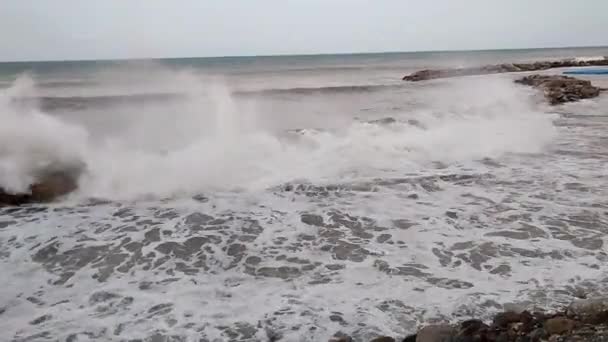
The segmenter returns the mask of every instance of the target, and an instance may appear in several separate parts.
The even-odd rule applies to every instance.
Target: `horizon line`
[[[32,59],[28,60],[0,60],[0,64],[19,63],[57,63],[80,62],[120,62],[133,61],[156,60],[205,59],[254,58],[296,57],[338,56],[359,55],[401,54],[430,53],[444,53],[477,52],[507,51],[524,50],[540,50],[563,49],[605,48],[608,48],[608,45],[590,45],[588,46],[561,46],[539,47],[513,48],[486,48],[480,49],[426,50],[419,50],[399,51],[395,50],[389,51],[372,51],[342,52],[302,53],[281,53],[253,55],[219,55],[197,56],[184,56],[146,57],[108,58],[63,59],[36,60]]]

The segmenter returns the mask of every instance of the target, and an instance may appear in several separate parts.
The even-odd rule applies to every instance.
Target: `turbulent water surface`
[[[53,205],[0,209],[0,340],[5,341],[322,341],[341,331],[363,341],[381,334],[401,336],[414,332],[420,322],[487,316],[508,304],[546,307],[568,302],[576,297],[608,293],[608,253],[608,96],[559,107],[548,107],[536,91],[513,84],[514,74],[438,80],[413,84],[399,81],[404,74],[423,67],[456,66],[560,57],[608,55],[608,48],[464,53],[238,58],[198,60],[0,64],[0,186],[15,191],[27,189],[33,170],[56,163],[83,162],[87,168],[77,193]],[[593,82],[608,85],[607,78],[595,76]]]

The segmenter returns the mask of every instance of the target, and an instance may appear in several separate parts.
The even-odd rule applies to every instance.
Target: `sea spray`
[[[11,87],[0,91],[0,187],[9,192],[29,192],[28,188],[36,179],[36,175],[50,168],[59,169],[80,164],[87,158],[88,135],[85,128],[67,123],[58,118],[41,112],[31,105],[22,103],[21,98],[33,96],[36,92],[32,79],[26,75],[17,79]]]
[[[88,171],[81,183],[80,196],[131,199],[143,196],[163,197],[185,195],[219,189],[230,190],[260,190],[297,179],[313,182],[355,181],[380,175],[394,176],[427,168],[430,163],[468,163],[479,159],[497,157],[506,153],[538,153],[555,135],[551,117],[535,107],[526,91],[501,78],[458,80],[434,88],[422,89],[418,95],[422,98],[433,99],[428,106],[392,114],[397,119],[393,125],[379,125],[353,121],[342,127],[332,127],[287,133],[272,128],[268,116],[281,120],[277,113],[257,113],[235,100],[228,86],[214,78],[202,79],[179,72],[172,81],[164,71],[158,82],[187,82],[175,88],[190,89],[177,103],[152,107],[143,104],[139,111],[122,115],[111,125],[99,126],[86,120],[67,122],[56,115],[45,114],[34,108],[19,111],[11,105],[9,99],[32,95],[34,89],[31,78],[20,78],[4,95],[3,113],[7,124],[3,126],[3,182],[8,189],[22,190],[32,181],[31,170],[53,163],[84,161]],[[410,125],[412,118],[421,125]]]

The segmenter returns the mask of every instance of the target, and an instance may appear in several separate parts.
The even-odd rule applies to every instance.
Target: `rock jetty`
[[[402,80],[415,82],[441,78],[481,75],[516,72],[530,72],[547,70],[555,68],[574,67],[608,66],[608,57],[604,57],[603,59],[599,58],[586,60],[570,59],[551,61],[542,61],[531,63],[506,63],[494,65],[489,65],[478,67],[462,68],[440,69],[431,69],[421,70],[405,76]]]
[[[597,97],[603,89],[595,86],[589,81],[566,76],[556,75],[539,75],[537,74],[524,77],[515,81],[516,83],[534,87],[543,91],[545,97],[551,105],[555,105]]]

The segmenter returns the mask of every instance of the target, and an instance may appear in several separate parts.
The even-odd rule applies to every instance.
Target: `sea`
[[[549,106],[538,91],[512,82],[523,74],[474,76],[410,83],[401,77],[420,69],[473,66],[497,63],[608,56],[608,48],[554,49],[250,57],[194,58],[149,60],[32,62],[0,63],[0,187],[13,192],[27,191],[37,169],[74,163],[85,165],[77,191],[54,203],[0,208],[0,341],[129,341],[133,342],[246,341],[328,341],[332,336],[349,335],[357,342],[383,335],[403,338],[425,324],[475,318],[487,319],[502,310],[558,308],[576,299],[608,294],[608,95],[555,107]],[[598,84],[608,86],[608,76],[583,76]]]

